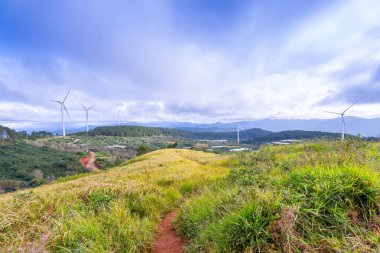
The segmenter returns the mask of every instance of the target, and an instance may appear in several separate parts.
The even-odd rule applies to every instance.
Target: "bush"
[[[150,151],[150,147],[148,146],[142,145],[138,147],[137,151],[137,155],[142,155],[148,153]]]

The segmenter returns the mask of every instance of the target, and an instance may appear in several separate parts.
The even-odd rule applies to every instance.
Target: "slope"
[[[159,219],[179,205],[182,201],[215,180],[226,175],[225,158],[214,154],[184,150],[175,150],[161,150],[133,159],[117,168],[68,181],[39,187],[29,190],[21,191],[0,196],[0,251],[41,252],[45,250],[53,252],[144,252],[149,251],[155,236]]]

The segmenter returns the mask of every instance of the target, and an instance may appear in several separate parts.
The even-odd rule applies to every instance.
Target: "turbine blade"
[[[71,90],[71,88],[70,88],[67,94],[62,102],[64,103],[68,96]]]
[[[347,111],[354,105],[360,101],[363,97],[361,97],[357,100],[346,109],[343,111],[343,114]]]
[[[80,103],[80,105],[85,109],[83,110],[87,110],[87,109],[84,105]]]
[[[65,111],[66,111],[67,114],[70,120],[71,120],[71,118],[67,110],[66,106],[62,103],[63,106]]]
[[[89,110],[95,107],[97,105],[93,105],[93,106],[87,109],[88,110]]]
[[[61,105],[61,101],[51,100],[49,100],[53,102],[60,103]]]
[[[321,110],[317,110],[319,111],[332,114],[341,115],[343,114],[341,113],[333,112],[329,111]]]

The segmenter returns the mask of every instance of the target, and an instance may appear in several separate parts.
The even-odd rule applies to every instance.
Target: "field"
[[[195,151],[171,149],[159,150],[133,159],[113,169],[93,174],[73,176],[52,184],[0,196],[0,251],[40,252],[45,249],[52,252],[149,252],[156,235],[159,221],[173,210],[177,210],[177,217],[174,223],[177,233],[186,241],[185,252],[378,252],[380,243],[380,145],[359,140],[348,140],[343,143],[333,141],[317,140],[288,146],[265,146],[257,151],[225,155],[219,155]]]

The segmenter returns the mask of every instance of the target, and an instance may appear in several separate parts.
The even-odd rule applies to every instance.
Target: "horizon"
[[[236,131],[236,126],[240,126],[241,131],[256,128],[273,132],[292,131],[296,130],[305,131],[314,131],[321,132],[340,133],[341,121],[340,117],[335,118],[327,119],[314,118],[316,119],[288,119],[268,118],[264,119],[239,121],[217,122],[204,123],[192,122],[166,121],[143,122],[121,121],[121,126],[137,126],[161,128],[169,128],[199,132],[231,132]],[[367,137],[380,137],[380,131],[377,127],[380,123],[380,118],[363,118],[352,116],[346,116],[346,134],[359,135]],[[0,125],[19,131],[25,131],[29,133],[36,131],[44,131],[51,132],[55,134],[62,134],[61,122],[43,122],[33,121],[25,122],[16,120],[7,122],[0,120]],[[66,129],[69,134],[81,132],[86,130],[86,122],[80,121],[70,121],[66,123]],[[119,126],[119,121],[100,121],[88,123],[91,130],[97,127],[110,126]]]
[[[239,0],[179,1],[169,0],[157,2],[146,0],[137,2],[116,0],[101,2],[83,2],[59,0],[54,2],[46,1],[5,1],[0,3],[0,95],[0,118],[25,123],[35,121],[50,124],[60,121],[60,106],[48,100],[62,100],[71,87],[66,103],[72,122],[84,122],[85,114],[80,104],[87,106],[97,105],[89,114],[89,122],[117,122],[119,109],[124,122],[194,122],[201,123],[251,121],[267,119],[334,119],[335,116],[317,110],[342,111],[359,98],[364,98],[349,110],[349,116],[364,118],[380,118],[380,99],[377,95],[380,91],[380,26],[380,5],[374,0],[348,2],[344,1],[257,1]]]

